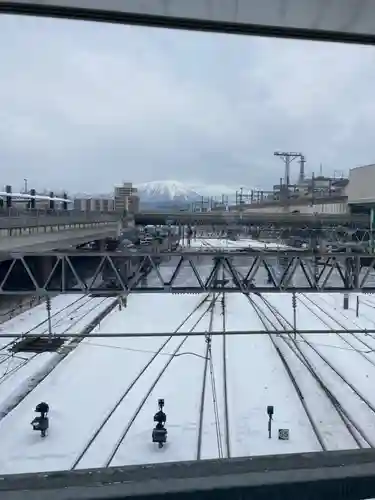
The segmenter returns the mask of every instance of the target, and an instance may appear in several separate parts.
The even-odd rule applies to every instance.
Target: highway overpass
[[[11,252],[45,252],[53,250],[62,250],[94,241],[104,240],[108,238],[116,238],[118,235],[118,223],[107,223],[89,228],[80,228],[58,232],[39,233],[21,236],[16,236],[4,238],[0,238],[0,260],[7,258]]]
[[[366,0],[206,0],[50,0],[0,0],[0,8],[2,12],[87,20],[182,29],[266,36],[353,43],[375,44],[375,2]]]
[[[42,232],[59,231],[92,227],[96,224],[118,221],[122,217],[115,213],[104,213],[92,211],[87,212],[72,210],[32,210],[4,209],[0,211],[0,236],[11,236],[35,233],[36,232]]]
[[[167,213],[159,212],[145,212],[139,213],[134,216],[135,223],[139,225],[158,224],[164,224],[168,223],[177,224],[210,225],[221,225],[225,226],[233,224],[252,225],[273,225],[279,227],[310,227],[323,226],[327,227],[340,226],[350,226],[354,228],[368,228],[370,224],[369,217],[365,215],[333,214],[325,215],[297,214],[266,213],[256,212],[252,213],[246,212],[241,216],[239,212],[232,211],[228,212],[210,212],[206,213],[190,212],[171,212]]]
[[[351,500],[375,497],[375,451],[370,449],[293,454],[185,462],[156,464],[70,471],[48,472],[29,474],[10,475],[0,477],[0,495],[3,500],[90,500],[96,499],[117,500],[166,500],[170,499],[199,500],[256,500],[273,499],[277,500],[292,499],[317,500]]]
[[[0,213],[0,259],[5,259],[11,251],[36,252],[44,252],[57,249],[62,250],[96,240],[104,240],[108,238],[114,238],[118,236],[122,218],[117,214],[89,212],[61,211],[48,212],[44,211],[12,211],[11,214]]]

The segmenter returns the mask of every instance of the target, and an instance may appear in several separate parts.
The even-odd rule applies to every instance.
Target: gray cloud
[[[374,48],[171,31],[87,23],[4,16],[0,16],[0,162],[3,181],[20,186],[26,176],[35,187],[63,187],[70,190],[108,191],[114,183],[126,180],[137,182],[170,178],[191,182],[267,187],[276,182],[282,173],[282,163],[272,155],[276,149],[301,150],[307,157],[309,171],[318,170],[321,161],[329,173],[374,161],[373,141],[374,111],[375,52]]]

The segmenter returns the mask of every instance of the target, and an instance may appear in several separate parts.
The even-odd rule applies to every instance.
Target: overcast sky
[[[126,180],[137,182],[165,179],[173,179],[196,184],[242,185],[267,188],[278,181],[283,172],[282,161],[272,155],[275,150],[301,151],[306,155],[308,171],[318,172],[320,163],[328,174],[375,161],[375,48],[150,29],[113,25],[8,16],[1,15],[0,20],[0,169],[3,183],[12,183],[15,189],[21,187],[26,176],[30,187],[64,188],[70,191],[108,192],[113,184]],[[297,162],[291,172],[297,176]]]

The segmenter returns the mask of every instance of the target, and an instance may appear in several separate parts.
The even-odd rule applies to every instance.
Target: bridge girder
[[[153,0],[149,2],[140,1],[96,0],[0,0],[0,11],[13,13],[129,24],[170,28],[265,36],[367,44],[375,44],[375,29],[371,21],[375,16],[375,3],[364,0],[323,2],[319,0],[276,0],[269,1],[249,0],[239,2],[235,0],[201,0],[197,1],[175,0]]]
[[[145,253],[81,252],[16,255],[10,261],[0,264],[0,294],[8,294],[27,295],[31,293],[38,295],[81,292],[87,294],[110,296],[132,293],[234,293],[341,292],[345,291],[375,293],[375,285],[370,276],[375,268],[375,256],[354,253],[334,254],[330,253],[320,254],[311,251],[269,250],[224,251],[210,248],[204,251],[184,251]],[[49,265],[49,272],[39,272]]]

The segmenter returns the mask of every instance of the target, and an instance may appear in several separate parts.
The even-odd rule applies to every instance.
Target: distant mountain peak
[[[153,201],[157,202],[176,201],[183,201],[187,202],[196,200],[200,195],[195,191],[181,182],[173,180],[167,180],[165,181],[152,181],[137,185],[139,195],[142,201]]]
[[[163,206],[164,208],[171,207],[189,207],[190,204],[197,201],[201,201],[202,197],[205,199],[212,197],[218,201],[222,200],[231,204],[235,203],[236,197],[236,193],[240,188],[233,187],[222,185],[210,184],[206,185],[202,184],[189,184],[174,180],[162,180],[158,181],[152,181],[136,185],[142,206]],[[244,187],[244,194],[250,191]]]

